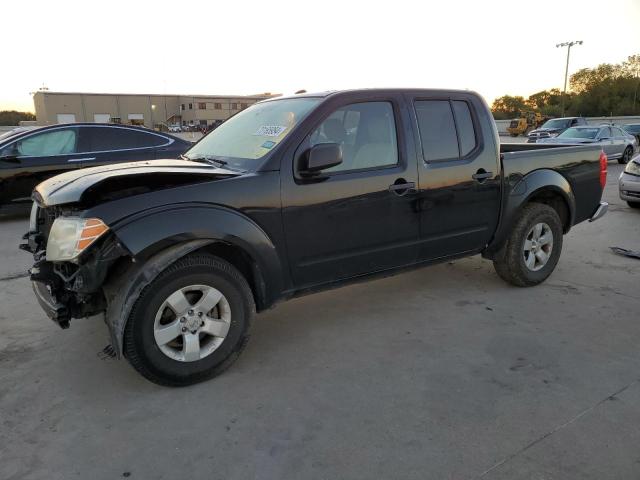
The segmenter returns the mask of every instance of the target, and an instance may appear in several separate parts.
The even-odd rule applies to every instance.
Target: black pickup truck
[[[21,247],[35,255],[31,278],[37,299],[50,318],[65,329],[72,319],[104,314],[115,355],[124,356],[145,378],[163,385],[186,385],[214,376],[229,366],[245,346],[254,314],[293,296],[373,276],[476,254],[492,260],[498,275],[515,286],[533,286],[547,279],[559,260],[564,235],[576,223],[601,217],[608,208],[601,198],[606,179],[607,159],[599,147],[516,144],[501,146],[490,111],[480,96],[469,91],[374,89],[300,95],[263,101],[239,113],[198,142],[179,160],[161,160],[127,163],[68,172],[41,183],[34,191],[30,228]]]

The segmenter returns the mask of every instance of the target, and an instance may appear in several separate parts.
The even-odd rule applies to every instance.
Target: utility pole
[[[636,72],[635,70],[636,76],[636,83],[634,93],[632,114],[636,115],[635,114],[636,110],[636,101],[638,89],[639,82],[638,75],[640,72],[640,67],[636,67]]]
[[[556,48],[560,48],[567,47],[567,55],[565,71],[565,75],[563,93],[561,99],[561,103],[562,117],[565,113],[565,99],[567,86],[568,72],[570,53],[571,47],[575,45],[582,45],[583,41],[575,41],[560,43],[556,45]]]

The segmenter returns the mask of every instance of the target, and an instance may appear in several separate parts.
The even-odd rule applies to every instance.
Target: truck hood
[[[39,184],[35,189],[33,195],[34,200],[43,207],[73,203],[81,203],[89,205],[133,195],[189,184],[215,180],[240,175],[240,172],[229,170],[211,165],[185,160],[166,159],[113,164],[70,171],[51,178]]]

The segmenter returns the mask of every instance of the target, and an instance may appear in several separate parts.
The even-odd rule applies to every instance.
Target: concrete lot
[[[558,269],[544,285],[529,289],[512,288],[498,279],[490,263],[476,257],[291,301],[257,317],[252,339],[240,360],[223,376],[195,387],[168,390],[146,382],[123,361],[103,360],[98,353],[106,344],[106,329],[98,319],[74,321],[70,330],[60,330],[44,317],[29,289],[28,278],[17,278],[31,263],[28,255],[14,248],[27,223],[22,217],[0,222],[0,321],[0,478],[5,479],[175,479],[180,478],[255,479],[635,479],[640,477],[640,295],[640,261],[613,255],[609,245],[640,250],[640,211],[633,211],[616,197],[620,166],[611,163],[605,198],[612,209],[600,222],[579,225],[567,236]]]

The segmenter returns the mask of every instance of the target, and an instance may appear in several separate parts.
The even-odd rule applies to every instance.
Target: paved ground
[[[77,321],[64,332],[45,319],[31,294],[26,277],[0,280],[0,479],[114,479],[118,478],[299,479],[636,479],[640,477],[640,298],[640,261],[612,255],[608,247],[615,245],[640,250],[640,211],[633,211],[617,198],[616,183],[621,167],[611,164],[606,195],[612,211],[598,223],[578,225],[565,239],[565,249],[557,270],[544,285],[530,289],[511,288],[498,279],[489,263],[474,257],[386,279],[294,300],[259,316],[251,342],[240,360],[220,378],[186,389],[162,389],[143,380],[124,361],[104,360],[97,354],[106,344],[106,328],[97,320]],[[23,218],[0,222],[1,278],[24,272],[30,257],[12,248],[27,224]]]

